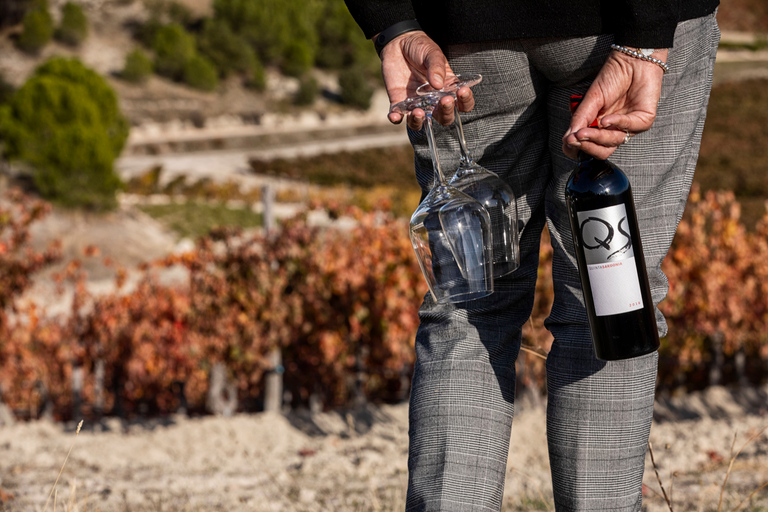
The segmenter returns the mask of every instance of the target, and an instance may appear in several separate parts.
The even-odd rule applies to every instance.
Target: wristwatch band
[[[417,20],[413,19],[409,20],[406,20],[396,23],[385,29],[374,38],[374,46],[378,55],[381,56],[381,53],[384,47],[395,38],[408,32],[415,31],[421,31],[422,29]]]

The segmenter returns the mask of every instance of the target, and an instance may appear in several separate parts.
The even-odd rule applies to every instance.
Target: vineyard
[[[301,214],[272,231],[249,234],[225,227],[199,239],[193,250],[145,265],[138,285],[126,285],[127,269],[115,268],[115,294],[92,296],[86,290],[81,261],[71,261],[57,278],[58,283],[74,285],[75,293],[70,313],[52,319],[33,305],[21,306],[20,295],[29,287],[36,272],[62,258],[56,244],[41,253],[31,250],[29,227],[49,212],[50,205],[13,190],[4,198],[0,212],[0,357],[2,402],[20,418],[52,417],[64,421],[76,415],[88,418],[110,415],[129,417],[185,412],[199,415],[211,410],[209,391],[220,368],[238,411],[258,411],[263,408],[265,379],[274,372],[282,372],[288,406],[303,406],[313,403],[329,408],[349,405],[355,401],[396,402],[407,397],[414,355],[412,345],[418,321],[418,308],[426,289],[408,240],[405,221],[383,211],[364,212],[353,207],[331,211],[333,217],[352,217],[354,227],[345,229],[311,227]],[[670,280],[670,294],[661,306],[670,324],[670,334],[662,340],[659,386],[660,392],[701,389],[711,384],[760,384],[768,374],[768,214],[749,232],[740,221],[738,204],[731,193],[701,192],[694,188],[686,214],[663,267]],[[523,344],[532,352],[547,353],[552,339],[542,325],[552,301],[549,241],[544,232],[536,300],[533,316],[523,329]],[[544,392],[543,359],[526,354],[519,362],[519,386]],[[184,286],[163,285],[157,274],[170,267],[186,269]],[[269,357],[277,349],[283,362],[276,368]],[[92,248],[82,258],[98,258],[98,248]]]

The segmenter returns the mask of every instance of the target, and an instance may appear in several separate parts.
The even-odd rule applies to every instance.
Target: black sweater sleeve
[[[347,7],[367,38],[371,38],[389,26],[406,19],[417,19],[427,34],[439,44],[444,45],[503,39],[542,37],[574,37],[613,33],[616,43],[624,46],[664,48],[672,47],[677,22],[712,13],[718,4],[718,0],[345,0]]]
[[[364,33],[366,38],[370,39],[383,30],[392,25],[401,21],[412,19],[417,19],[410,0],[345,0],[346,5],[353,17]]]
[[[605,31],[613,33],[615,42],[620,45],[638,47],[670,48],[673,44],[674,34],[678,19],[679,1],[673,0],[625,0],[611,2],[603,25]]]

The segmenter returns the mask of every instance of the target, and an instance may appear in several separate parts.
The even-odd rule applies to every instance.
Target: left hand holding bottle
[[[563,151],[569,157],[576,158],[579,150],[603,160],[607,159],[628,137],[648,130],[654,122],[661,93],[662,78],[664,73],[661,67],[654,63],[643,60],[615,51],[611,51],[605,63],[574,113],[568,130],[563,138]],[[666,62],[668,50],[664,49],[655,52],[652,56]],[[588,127],[596,118],[598,122],[598,127]]]

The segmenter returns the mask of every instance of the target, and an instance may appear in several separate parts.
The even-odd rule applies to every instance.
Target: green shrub
[[[246,77],[246,86],[261,91],[265,89],[267,84],[265,69],[257,57],[253,66]]]
[[[43,0],[35,5],[24,17],[22,22],[23,30],[17,42],[18,47],[23,51],[32,54],[37,54],[52,40],[54,29],[53,20],[47,8],[47,3]]]
[[[243,38],[235,33],[225,21],[214,19],[208,19],[205,23],[198,40],[198,50],[213,63],[221,76],[225,77],[234,72],[241,73],[249,78],[252,74],[254,69],[258,63],[254,51]]]
[[[152,47],[155,54],[155,71],[160,75],[175,80],[183,80],[186,63],[196,54],[195,39],[181,25],[174,23],[162,27],[156,32]]]
[[[361,109],[366,110],[370,107],[374,89],[368,82],[365,70],[360,67],[356,66],[342,71],[339,76],[339,82],[341,102],[346,105]]]
[[[166,5],[166,13],[171,22],[178,23],[185,26],[188,26],[192,24],[195,18],[191,10],[186,5],[172,1]]]
[[[291,42],[286,48],[281,67],[284,74],[296,77],[303,75],[312,67],[314,60],[314,51],[306,41],[298,40]]]
[[[146,21],[137,27],[134,34],[134,38],[146,48],[152,48],[154,44],[156,36],[164,24],[158,18],[150,16]]]
[[[379,71],[380,61],[370,41],[367,40],[349,12],[343,0],[325,0],[321,13],[317,18],[316,28],[318,36],[318,46],[316,54],[316,64],[320,67],[330,69],[342,69],[357,64],[367,67],[371,63],[376,66],[375,72]]]
[[[206,91],[213,91],[218,85],[218,75],[215,67],[209,60],[199,55],[195,55],[185,63],[183,78],[184,83],[194,88]]]
[[[315,100],[319,92],[319,86],[317,80],[311,76],[307,75],[301,78],[299,89],[294,97],[294,103],[297,105],[311,105]]]
[[[296,43],[303,44],[310,53],[310,61],[314,60],[314,53],[318,40],[315,25],[321,3],[302,0],[214,0],[214,18],[223,21],[237,34],[245,38],[254,49],[264,64],[280,64],[291,52],[290,47]]]
[[[34,77],[51,77],[77,85],[82,88],[81,91],[91,102],[96,104],[99,114],[97,122],[103,126],[109,138],[115,156],[119,155],[129,134],[129,125],[119,108],[117,96],[114,91],[104,79],[99,74],[83,65],[78,59],[51,58],[35,70]]]
[[[15,91],[15,87],[7,81],[2,73],[0,71],[0,104],[7,103],[10,99]]]
[[[163,24],[172,23],[177,23],[188,28],[193,25],[195,21],[195,16],[189,7],[183,4],[172,0],[144,0],[144,5],[150,19],[155,19]]]
[[[53,58],[38,68],[31,78],[16,92],[9,103],[0,107],[0,136],[5,142],[5,154],[10,159],[24,161],[32,167],[34,183],[43,197],[65,205],[84,206],[101,209],[115,206],[115,193],[122,185],[113,168],[113,162],[120,152],[128,135],[128,124],[119,110],[116,96],[104,79],[75,59]]]
[[[60,25],[56,33],[56,38],[60,41],[71,46],[78,46],[87,38],[88,32],[88,20],[81,6],[72,2],[67,2],[62,9],[62,17]]]
[[[152,61],[143,50],[138,48],[127,54],[124,68],[120,74],[121,78],[132,83],[144,83],[152,73],[153,69]]]
[[[223,21],[237,34],[245,38],[265,63],[272,63],[282,56],[283,50],[292,39],[292,32],[286,14],[286,0],[214,0],[214,18]]]

